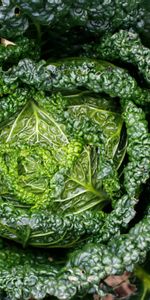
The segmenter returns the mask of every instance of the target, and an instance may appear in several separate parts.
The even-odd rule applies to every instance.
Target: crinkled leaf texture
[[[101,186],[97,187],[97,176],[100,177],[99,173],[99,163],[102,150],[102,143],[105,144],[106,154],[110,159],[113,159],[119,143],[122,124],[122,120],[119,114],[86,105],[80,106],[69,106],[68,111],[72,116],[74,123],[81,119],[81,121],[88,117],[89,121],[97,123],[100,129],[102,142],[95,145],[91,143],[89,145],[84,143],[77,137],[70,137],[68,134],[64,124],[58,122],[56,117],[50,112],[45,111],[33,101],[27,103],[20,113],[3,127],[0,134],[1,142],[0,146],[1,150],[2,179],[1,191],[1,195],[4,196],[8,194],[15,197],[18,201],[36,206],[42,203],[51,202],[52,206],[60,207],[65,211],[73,207],[74,212],[87,209],[106,199],[105,191],[104,193]],[[105,175],[109,172],[109,167]]]
[[[25,242],[31,235],[32,245],[41,245],[40,238],[42,229],[42,222],[46,222],[48,229],[44,236],[44,244],[48,243],[52,243],[52,237],[48,242],[48,238],[52,231],[54,237],[53,227],[55,222],[55,218],[49,217],[53,225],[47,221],[45,216],[40,216],[41,210],[46,208],[47,212],[59,217],[59,222],[56,216],[59,229],[64,216],[80,215],[82,212],[93,209],[96,206],[99,212],[110,199],[109,195],[105,189],[105,181],[107,178],[114,183],[109,185],[112,190],[116,187],[116,183],[110,179],[114,176],[113,169],[113,159],[115,164],[119,165],[124,153],[120,156],[120,150],[119,146],[122,127],[123,122],[120,114],[103,107],[93,106],[87,103],[82,106],[66,104],[61,107],[61,119],[59,110],[56,109],[57,101],[61,97],[54,96],[54,98],[44,99],[49,102],[45,106],[34,100],[28,101],[22,110],[10,118],[7,123],[1,125],[0,136],[0,168],[1,172],[0,177],[0,192],[1,200],[5,205],[1,207],[1,233],[2,235],[16,240],[16,228],[18,228],[18,237],[22,239],[23,235],[17,224],[24,226]],[[72,126],[80,120],[78,127],[80,133],[82,122],[84,121],[83,136],[76,134],[76,130],[72,130],[72,136],[67,124],[66,113],[72,120]],[[61,230],[56,238],[62,241],[68,229],[74,226],[71,220],[64,221]],[[9,208],[9,216],[5,221],[6,207],[6,203],[16,208],[18,217],[13,218],[13,208]],[[85,219],[85,227],[79,235],[84,233],[88,223]],[[95,137],[89,141],[84,136]],[[21,211],[24,216],[17,221]],[[36,233],[32,234],[33,226]],[[72,238],[70,233],[68,240]],[[11,226],[11,237],[9,232]],[[36,238],[36,242],[32,241]],[[77,228],[75,230],[77,234]]]

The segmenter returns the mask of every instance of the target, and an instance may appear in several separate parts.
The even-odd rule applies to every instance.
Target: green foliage
[[[0,32],[1,36],[0,53],[0,300],[7,300],[70,300],[87,300],[102,299],[110,292],[113,296],[116,290],[107,283],[107,277],[115,275],[119,276],[126,272],[133,273],[132,279],[137,291],[129,298],[143,300],[149,299],[150,289],[149,267],[150,235],[149,181],[150,171],[150,152],[149,113],[150,93],[149,89],[150,51],[146,46],[149,42],[144,40],[149,30],[149,3],[145,0],[102,1],[76,0],[39,1],[5,0],[0,3]]]
[[[14,43],[6,45],[2,43],[0,45],[0,62],[2,66],[5,63],[10,64],[10,63],[14,64],[15,63],[20,59],[22,59],[26,57],[26,56],[30,57],[35,60],[38,60],[40,57],[40,47],[32,40],[25,37],[16,39]]]
[[[32,91],[27,90],[29,89],[18,88],[14,87],[12,91],[10,90],[3,91],[4,95],[0,98],[0,122],[4,121],[8,118],[10,117],[23,108],[29,98],[30,99],[32,96]]]
[[[120,31],[116,33],[113,35],[108,35],[108,37],[106,37],[101,41],[100,45],[95,45],[93,46],[94,50],[90,45],[89,48],[89,53],[90,57],[93,53],[95,57],[106,60],[113,61],[120,61],[128,63],[132,63],[134,65],[138,67],[140,73],[145,79],[148,83],[149,85],[150,81],[150,71],[149,67],[150,61],[150,50],[142,45],[141,41],[136,33],[120,30]]]
[[[124,171],[124,177],[125,175],[124,184],[129,197],[137,197],[139,193],[140,183],[144,183],[149,178],[150,162],[149,158],[150,156],[150,135],[148,131],[148,123],[146,120],[145,115],[141,108],[137,108],[132,102],[126,102],[124,109],[124,118],[126,122],[127,129],[128,135],[128,144],[127,151],[129,155],[130,159],[130,163],[126,167]],[[136,160],[138,156],[138,161]]]
[[[143,267],[138,266],[135,270],[134,274],[136,275],[136,279],[135,284],[136,282],[137,291],[135,295],[131,297],[131,300],[137,299],[138,300],[145,300],[149,299],[150,295],[150,278],[149,271],[144,269],[146,268],[147,269],[149,265],[149,261],[147,259],[147,265]]]
[[[116,66],[111,63],[104,61],[97,61],[93,59],[85,58],[77,58],[73,59],[72,58],[55,62],[48,62],[46,66],[46,61],[41,61],[37,63],[30,59],[20,60],[17,66],[14,66],[6,72],[2,72],[2,77],[5,84],[9,86],[16,83],[18,81],[35,87],[40,90],[40,89],[48,91],[54,90],[56,91],[73,92],[77,89],[85,88],[93,92],[98,93],[105,93],[112,97],[118,97],[127,99],[132,100],[139,105],[143,105],[150,102],[150,94],[148,89],[143,89],[138,86],[136,81],[126,70]]]
[[[21,0],[12,1],[2,3],[0,10],[1,17],[0,22],[1,25],[0,34],[7,36],[16,36],[20,35],[26,31],[32,23],[36,26],[38,33],[40,30],[40,25],[45,25],[56,30],[61,28],[61,32],[76,27],[83,27],[89,32],[103,34],[108,31],[112,32],[121,26],[129,27],[137,22],[138,18],[141,14],[140,10],[142,2],[141,0],[125,0],[121,2],[115,2],[112,0],[108,2],[94,0],[94,1],[85,0],[81,2],[79,0],[75,2],[71,0],[63,1],[65,0],[57,1],[28,1],[25,2]]]
[[[97,222],[103,223],[104,216],[101,210],[114,197],[120,188],[116,162],[117,153],[122,132],[121,130],[123,122],[120,114],[107,109],[109,99],[105,100],[106,104],[100,107],[101,99],[97,96],[95,99],[95,105],[89,104],[77,105],[73,105],[75,100],[82,101],[82,93],[77,95],[63,96],[55,94],[50,97],[44,96],[44,94],[38,93],[33,96],[33,90],[32,93],[27,95],[26,102],[22,110],[17,112],[6,122],[2,125],[0,133],[0,167],[1,173],[0,178],[1,182],[0,186],[1,204],[1,227],[0,231],[2,236],[17,240],[24,245],[28,243],[36,246],[66,246],[73,243],[88,232],[91,234],[98,231]],[[84,211],[94,208],[97,207],[99,213],[83,214]],[[18,96],[16,106],[18,108],[23,105],[22,100]],[[76,225],[77,217],[72,215],[79,215],[79,219],[84,223]],[[18,219],[26,218],[26,222],[18,225]],[[9,214],[5,217],[6,211],[6,202],[9,208]],[[44,218],[44,209],[48,209],[48,214]],[[36,226],[31,223],[36,219]],[[82,128],[84,135],[79,134]],[[57,219],[59,231],[55,223]],[[88,94],[86,99],[90,98],[90,94]],[[123,150],[121,157],[125,156]],[[91,219],[95,216],[95,222]],[[15,212],[15,219],[12,217]],[[14,204],[16,213],[13,208]],[[48,216],[49,220],[45,221]]]
[[[29,250],[24,251],[11,247],[5,246],[0,251],[0,282],[1,290],[4,290],[11,299],[14,300],[22,298],[28,300],[32,297],[36,299],[42,299],[46,296],[53,295],[60,299],[64,299],[68,300],[73,298],[77,292],[82,295],[92,290],[101,295],[105,294],[99,285],[100,280],[104,279],[106,276],[111,275],[120,274],[125,270],[132,271],[135,264],[142,262],[146,254],[145,248],[150,249],[150,240],[149,236],[150,224],[150,218],[148,214],[141,222],[131,229],[129,233],[120,237],[112,239],[106,247],[106,245],[90,244],[85,246],[81,249],[75,251],[70,254],[65,264],[55,262],[55,258],[51,257],[49,253],[42,254],[37,252],[33,253]]]

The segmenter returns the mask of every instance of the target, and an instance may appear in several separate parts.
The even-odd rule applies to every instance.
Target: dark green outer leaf
[[[149,178],[150,170],[150,135],[148,131],[148,124],[145,114],[142,109],[137,107],[131,102],[126,101],[123,105],[124,113],[123,113],[127,129],[128,141],[127,152],[129,156],[130,161],[124,170],[124,184],[129,197],[138,197],[141,184],[147,182],[145,181]]]
[[[26,59],[20,61],[18,65],[9,70],[9,72],[3,74],[4,81],[8,86],[15,82],[19,79],[23,82],[35,86],[39,89],[50,90],[54,89],[58,91],[59,90],[73,91],[78,88],[83,87],[89,90],[97,93],[104,92],[112,97],[118,97],[126,99],[132,99],[136,103],[141,105],[145,103],[150,102],[150,94],[148,90],[142,89],[138,86],[135,80],[125,70],[115,66],[111,63],[84,58],[85,59],[77,58],[75,59],[69,59],[54,63],[50,63],[46,66],[44,61],[40,61],[40,62],[36,64],[32,60]]]
[[[112,235],[120,233],[120,229],[123,227],[126,227],[136,214],[135,207],[139,200],[138,200],[140,189],[142,184],[146,182],[149,177],[150,171],[150,136],[148,130],[148,125],[143,111],[130,101],[126,101],[122,104],[125,110],[124,116],[127,129],[128,143],[127,149],[128,149],[129,160],[128,164],[124,167],[124,174],[125,178],[124,183],[126,189],[126,193],[115,203],[113,211],[107,215],[104,226],[101,231],[101,235],[93,238],[96,242],[105,241],[110,239]]]
[[[71,0],[67,1],[62,0],[61,2],[51,1],[44,1],[46,2],[38,1],[34,2],[29,1],[25,4],[24,1],[14,1],[12,0],[8,2],[2,3],[0,7],[0,23],[1,27],[0,34],[11,37],[14,36],[21,35],[28,29],[29,25],[33,22],[39,31],[40,24],[49,26],[51,29],[55,28],[55,32],[58,29],[63,32],[73,27],[82,27],[91,32],[96,33],[103,34],[106,32],[112,32],[121,26],[129,27],[137,22],[139,15],[141,15],[140,8],[141,0],[131,0],[133,1],[126,0],[119,2],[109,1],[109,5],[101,0],[100,4],[98,0],[90,1],[85,0],[81,2],[79,0],[75,2]]]
[[[37,44],[32,40],[25,37],[21,37],[21,38],[16,39],[14,45],[11,44],[7,46],[0,44],[0,64],[3,65],[6,61],[7,65],[9,63],[14,63],[18,62],[19,59],[22,59],[26,57],[29,57],[35,60],[39,59],[40,57],[40,52],[38,44]]]
[[[24,210],[20,207],[15,207],[11,204],[1,201],[0,212],[0,232],[1,236],[17,241],[25,246],[28,244],[35,246],[46,247],[66,247],[71,246],[83,236],[87,234],[98,234],[103,223],[104,223],[105,215],[103,212],[92,212],[88,211],[81,213],[83,214],[65,216],[60,214],[60,211],[58,214],[54,214],[48,211],[42,210],[31,213],[26,210]]]
[[[142,262],[146,258],[146,253],[150,248],[150,238],[149,234],[150,226],[150,215],[147,215],[141,222],[131,229],[129,233],[120,237],[112,239],[108,245],[90,244],[85,246],[81,249],[76,251],[71,254],[63,268],[55,267],[55,263],[50,262],[42,259],[41,264],[39,259],[36,259],[36,256],[28,252],[21,251],[14,249],[5,249],[0,250],[0,283],[1,289],[7,293],[11,300],[17,300],[22,297],[24,300],[28,300],[32,297],[36,299],[43,299],[46,295],[55,296],[59,299],[66,300],[72,299],[74,296],[87,293],[93,288],[98,293],[103,292],[99,288],[100,281],[109,275],[113,275],[121,273],[126,270],[131,272],[136,264]]]
[[[132,32],[120,30],[120,31],[111,36],[110,34],[107,38],[107,36],[101,41],[100,45],[96,46],[94,44],[94,49],[91,49],[91,56],[93,52],[94,57],[101,59],[112,61],[119,60],[123,62],[130,63],[136,66],[139,70],[140,74],[144,77],[146,81],[150,84],[150,50],[142,45],[142,43],[140,39],[137,34]]]

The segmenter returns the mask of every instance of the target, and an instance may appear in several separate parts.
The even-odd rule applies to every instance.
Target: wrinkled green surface
[[[51,30],[61,28],[61,32],[77,26],[84,27],[88,31],[95,33],[103,34],[108,31],[113,31],[121,25],[126,26],[126,27],[136,23],[138,18],[138,14],[142,15],[141,14],[140,9],[142,2],[141,0],[136,0],[128,1],[130,0],[116,1],[116,2],[112,0],[108,2],[95,0],[93,1],[86,0],[82,1],[79,0],[75,2],[70,0],[52,1],[25,1],[27,2],[17,0],[17,1],[11,0],[1,5],[0,10],[0,23],[1,25],[0,34],[9,36],[12,35],[16,36],[26,31],[32,23],[32,20],[36,27],[37,26],[39,32],[39,25],[45,25],[50,26]]]
[[[128,142],[127,151],[129,160],[127,164],[124,169],[124,178],[125,194],[115,203],[114,208],[108,215],[105,220],[104,226],[102,228],[100,234],[96,236],[93,240],[99,242],[109,240],[111,236],[118,233],[122,227],[127,227],[130,221],[135,217],[136,213],[135,207],[139,200],[139,197],[141,186],[149,178],[150,166],[150,159],[149,161],[150,153],[150,149],[149,145],[150,141],[150,137],[148,131],[147,121],[145,119],[145,115],[143,111],[130,101],[122,104],[125,110],[123,115],[124,117],[127,129]]]
[[[15,63],[20,59],[22,59],[26,57],[26,56],[30,57],[35,60],[38,60],[40,57],[40,47],[35,43],[36,42],[28,39],[28,38],[22,37],[24,38],[18,38],[15,42],[14,44],[10,44],[6,46],[4,44],[0,44],[0,62],[2,66],[5,62],[10,63],[10,62],[14,64]]]
[[[150,94],[148,89],[142,89],[138,86],[136,81],[126,70],[116,66],[108,62],[96,60],[85,58],[79,58],[73,59],[72,58],[53,63],[47,63],[43,61],[36,63],[29,59],[20,60],[17,66],[15,66],[8,70],[8,72],[3,72],[2,75],[5,84],[8,85],[13,84],[20,80],[24,83],[32,85],[39,89],[42,89],[48,91],[54,90],[61,91],[59,90],[67,91],[71,92],[78,88],[82,88],[83,87],[93,92],[98,93],[103,92],[107,94],[112,97],[128,98],[132,100],[136,103],[142,105],[150,101]]]
[[[11,91],[4,91],[4,95],[0,98],[0,122],[4,121],[9,117],[10,117],[15,113],[22,109],[26,103],[28,99],[31,99],[32,95],[32,91],[30,91],[27,89],[17,88],[15,88]],[[7,94],[8,93],[10,94]]]
[[[10,119],[2,125],[0,133],[0,158],[1,182],[0,186],[1,204],[1,226],[0,231],[2,236],[18,241],[24,245],[29,244],[36,246],[48,247],[69,246],[86,234],[98,233],[104,221],[104,215],[101,210],[116,194],[120,188],[117,166],[124,155],[124,150],[119,158],[117,157],[123,121],[120,114],[107,109],[109,99],[100,105],[101,101],[100,97],[90,98],[90,93],[87,98],[95,100],[95,104],[84,104],[84,98],[81,94],[66,96],[55,94],[50,98],[38,93],[33,96],[33,91],[26,97],[26,104],[19,110],[23,103],[19,97],[16,106],[19,111],[12,115]],[[80,107],[75,101],[83,101]],[[91,211],[97,206],[97,212]],[[75,130],[77,125],[79,132]]]
[[[34,297],[35,299],[39,299],[43,298],[47,295],[53,295],[60,299],[70,299],[77,293],[83,293],[87,292],[92,288],[100,294],[99,282],[108,275],[121,273],[125,270],[132,271],[135,264],[142,262],[146,254],[145,247],[148,251],[150,247],[150,239],[149,235],[150,225],[150,219],[148,214],[140,223],[130,230],[129,234],[116,238],[109,243],[107,247],[104,245],[89,244],[81,249],[74,252],[70,255],[67,262],[64,267],[57,265],[54,267],[55,262],[48,255],[42,255],[32,254],[26,250],[24,255],[24,251],[13,249],[5,248],[0,250],[0,279],[1,289],[5,291],[12,300],[20,299],[21,297],[25,300]]]
[[[9,228],[1,228],[1,235],[17,240],[24,244],[28,243],[33,245],[50,246],[56,246],[60,243],[66,245],[72,243],[74,238],[78,238],[87,232],[87,229],[82,230],[77,233],[73,234],[72,238],[68,237],[66,232],[75,232],[76,229],[70,228],[70,223],[73,219],[72,218],[65,224],[64,214],[70,215],[70,213],[78,214],[110,198],[102,190],[102,185],[109,196],[115,198],[115,194],[120,188],[118,177],[114,177],[114,167],[111,163],[119,143],[122,122],[117,112],[118,120],[113,118],[115,113],[101,109],[85,104],[77,105],[69,105],[64,115],[57,113],[57,106],[48,104],[48,100],[45,99],[45,106],[53,111],[53,116],[48,114],[33,102],[28,102],[24,109],[1,130],[1,171],[2,177],[1,194],[3,201],[7,201],[7,197],[16,207],[22,206],[22,212],[28,204],[28,210],[32,212],[31,217],[27,217],[25,224],[15,232],[12,226],[12,219],[8,220]],[[101,240],[108,240],[111,234],[115,235],[122,226],[127,226],[128,222],[134,217],[135,213],[134,207],[138,200],[140,186],[148,179],[149,173],[149,137],[147,125],[143,111],[135,106],[131,101],[123,102],[124,111],[123,116],[127,127],[128,143],[127,151],[129,156],[129,161],[124,170],[124,184],[127,192],[114,202],[114,209],[105,219],[103,226],[100,226],[96,239]],[[88,147],[83,147],[83,143],[86,139],[86,135],[80,136],[73,128],[67,132],[67,128],[76,123],[71,123],[71,118],[78,121],[78,129],[81,126],[79,121],[81,116],[81,125],[85,117],[91,118],[92,113],[92,121],[99,125],[103,133],[100,140],[93,139]],[[49,220],[48,224],[44,226],[44,218],[41,222],[41,227],[37,226],[35,234],[31,224],[35,213],[35,218],[43,218],[43,214],[35,211],[41,209],[45,206],[51,212],[55,214],[55,219],[61,222],[61,231],[58,230],[58,236],[55,235],[56,229],[48,231],[55,222]],[[104,116],[108,118],[108,126],[103,126],[103,121],[100,123]],[[100,149],[99,155],[91,148],[92,144]],[[43,99],[37,93],[36,100],[42,103]],[[46,235],[43,235],[42,225],[47,228]],[[72,148],[73,143],[77,147],[78,151],[74,150],[74,157]],[[95,232],[95,227],[91,225],[90,233]],[[59,101],[62,99],[59,95],[53,97]],[[36,165],[37,159],[40,164],[43,160],[42,167]],[[65,125],[68,117],[70,121],[67,124],[65,135]],[[70,132],[72,133],[71,142],[69,139]],[[48,192],[47,186],[53,187]],[[64,121],[63,127],[59,120]],[[25,233],[21,238],[22,229]],[[116,126],[118,126],[118,138],[117,135]],[[79,97],[73,96],[74,101]],[[5,210],[1,212],[5,217]],[[14,220],[14,227],[18,222]],[[66,96],[64,102],[70,97]],[[85,129],[87,128],[88,123],[86,122]],[[51,146],[48,153],[48,148],[51,143]],[[67,149],[72,149],[69,153]],[[98,216],[103,221],[103,217]],[[138,152],[138,161],[136,164]],[[53,165],[51,158],[53,156]],[[73,101],[69,98],[69,102]],[[63,107],[59,106],[63,111]],[[56,136],[52,134],[54,131]]]
[[[120,61],[133,64],[134,65],[138,68],[140,73],[148,83],[149,85],[150,81],[150,67],[149,69],[150,61],[150,50],[147,48],[143,46],[141,41],[136,33],[121,30],[113,35],[108,35],[108,37],[105,36],[105,37],[98,46],[94,45],[93,48],[89,54],[91,56],[93,52],[93,55],[98,58],[110,61]],[[92,48],[91,46],[88,48]]]
[[[106,277],[112,275],[121,275],[126,271],[133,272],[132,278],[138,290],[130,299],[149,300],[149,261],[147,253],[150,249],[150,212],[148,208],[150,187],[150,164],[149,105],[150,101],[149,80],[150,65],[149,52],[149,22],[150,10],[149,1],[145,0],[101,1],[79,0],[75,2],[66,0],[48,1],[4,1],[0,5],[0,33],[1,37],[0,52],[0,236],[7,239],[0,241],[0,300],[54,300],[58,299],[89,300],[104,296],[109,292],[115,293],[106,282]],[[15,44],[3,45],[5,37]]]

